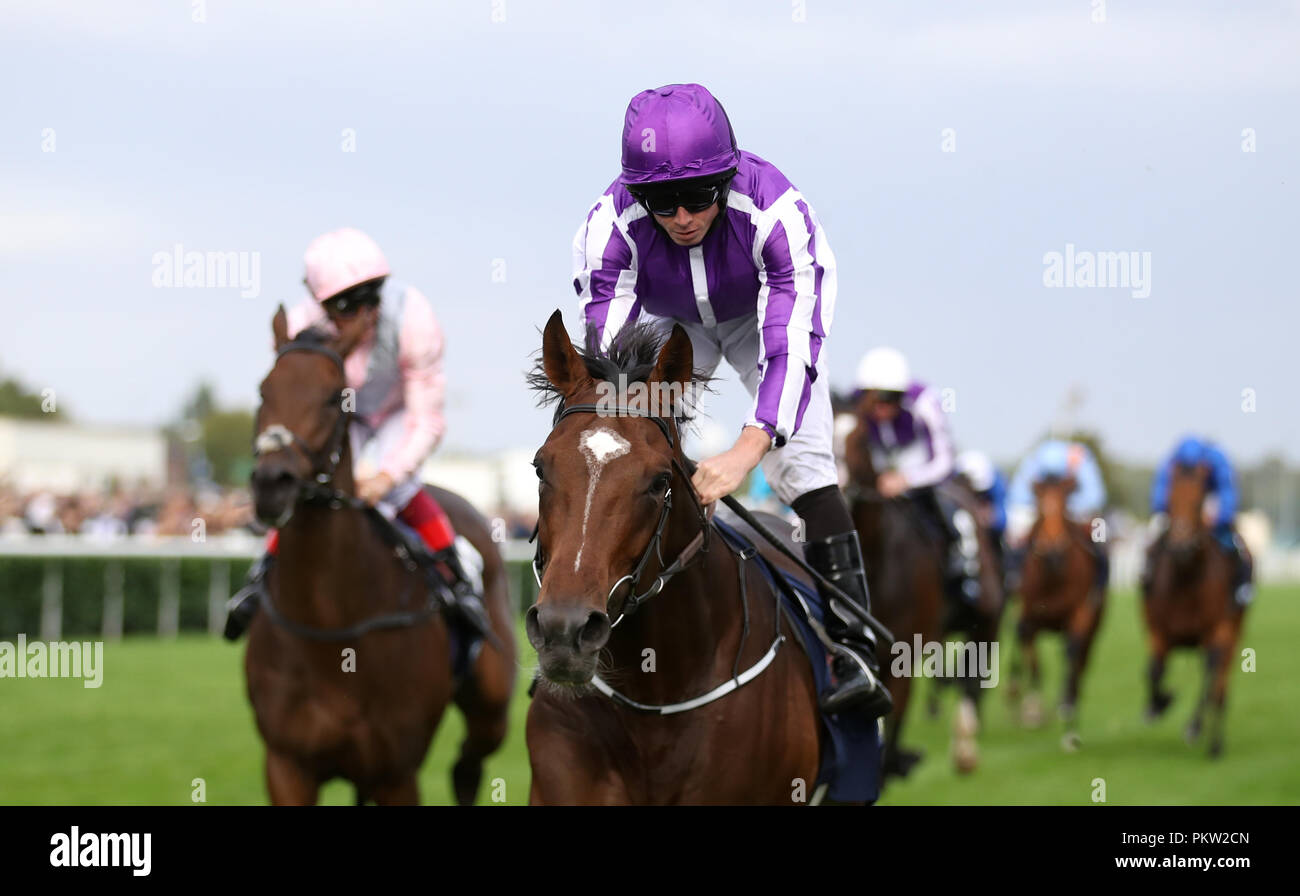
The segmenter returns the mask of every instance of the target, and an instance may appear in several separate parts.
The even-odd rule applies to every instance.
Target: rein
[[[663,418],[627,408],[618,408],[615,415],[643,417],[656,423],[674,451],[673,466],[683,480],[695,506],[701,529],[671,564],[664,568],[646,591],[638,595],[636,590],[640,577],[652,554],[657,555],[662,565],[662,536],[671,506],[671,487],[666,492],[655,532],[633,572],[620,578],[611,589],[606,602],[608,614],[614,594],[626,580],[630,585],[630,596],[623,600],[611,629],[647,601],[660,593],[669,580],[707,553],[714,526],[690,483],[689,458],[684,466],[678,457],[679,442],[673,438],[672,430]],[[637,712],[659,715],[670,715],[695,709],[718,700],[756,678],[771,665],[786,638],[780,631],[780,595],[774,591],[776,603],[774,640],[764,655],[745,672],[739,672],[739,664],[749,632],[749,611],[745,574],[745,564],[757,554],[756,548],[737,550],[723,537],[722,542],[737,555],[741,602],[744,616],[742,634],[731,678],[706,693],[685,701],[657,705],[638,702],[616,691],[597,675],[593,675],[592,684],[597,691],[620,705]],[[553,427],[570,414],[593,413],[608,417],[609,409],[590,404],[566,407],[554,418]],[[538,540],[532,567],[540,590],[542,568],[539,521],[529,541]]]
[[[714,527],[690,483],[696,465],[685,457],[683,465],[678,456],[678,445],[667,422],[662,418],[637,410],[617,407],[613,416],[643,417],[654,422],[674,449],[673,466],[684,481],[698,513],[702,529],[670,565],[664,569],[647,591],[640,595],[635,594],[639,578],[652,553],[658,553],[662,564],[661,539],[671,503],[671,488],[667,491],[655,533],[633,572],[619,579],[611,589],[606,601],[607,615],[615,592],[625,580],[631,583],[631,596],[625,599],[611,628],[646,601],[660,593],[668,581],[709,549],[709,531]],[[723,542],[737,555],[742,605],[745,614],[744,628],[732,678],[708,692],[690,700],[666,705],[641,704],[619,693],[597,676],[593,676],[593,685],[598,691],[621,705],[640,712],[668,715],[697,708],[721,698],[754,679],[771,664],[785,638],[780,632],[780,594],[774,591],[776,602],[776,635],[770,648],[754,666],[742,673],[736,672],[748,632],[748,606],[744,565],[758,553],[753,545],[744,551],[735,550],[724,537]],[[727,495],[721,499],[739,518],[844,604],[846,610],[890,643],[894,641],[892,633],[866,611],[861,609],[840,589],[787,547],[733,496]],[[564,407],[554,418],[553,427],[570,414],[589,413],[610,416],[610,409],[589,404]],[[804,605],[805,616],[819,639],[832,652],[843,651]],[[540,590],[542,569],[539,519],[529,540],[538,542],[533,561],[533,572]]]

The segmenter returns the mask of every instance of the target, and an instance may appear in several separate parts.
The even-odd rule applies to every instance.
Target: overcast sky
[[[321,231],[352,224],[376,237],[400,278],[428,294],[447,334],[449,450],[490,451],[539,444],[549,424],[521,383],[541,325],[557,306],[576,321],[569,244],[590,203],[617,174],[623,109],[636,91],[670,82],[703,82],[725,103],[741,146],[780,167],[817,209],[839,261],[839,302],[827,352],[834,384],[847,387],[861,352],[883,343],[904,349],[919,377],[955,392],[957,441],[1012,461],[1057,417],[1072,386],[1083,390],[1078,418],[1129,459],[1152,460],[1186,429],[1208,432],[1245,462],[1279,450],[1299,460],[1297,261],[1300,210],[1300,7],[1298,3],[1107,3],[1100,23],[1097,0],[1010,3],[692,2],[647,4],[475,0],[451,3],[236,2],[225,0],[101,4],[28,0],[0,5],[0,303],[0,371],[55,394],[80,420],[153,425],[170,419],[201,377],[214,381],[223,404],[251,406],[269,362],[269,321],[277,303],[301,300],[302,250]],[[154,255],[180,244],[187,251],[257,252],[260,294],[245,298],[238,288],[154,288]],[[1045,287],[1045,254],[1090,251],[1150,253],[1149,290]],[[749,401],[728,371],[730,383],[708,408],[726,434],[738,432]]]

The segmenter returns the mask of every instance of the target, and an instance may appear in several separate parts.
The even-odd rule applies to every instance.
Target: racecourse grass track
[[[1264,587],[1248,614],[1241,647],[1256,650],[1257,671],[1243,673],[1239,656],[1230,677],[1225,756],[1215,763],[1207,757],[1203,741],[1189,748],[1182,736],[1201,686],[1201,655],[1181,651],[1172,657],[1166,678],[1176,700],[1165,717],[1148,727],[1141,717],[1146,695],[1144,637],[1134,592],[1113,593],[1084,682],[1080,715],[1081,751],[1069,755],[1060,748],[1061,727],[1052,712],[1041,730],[1023,730],[1015,723],[1006,698],[1015,605],[1003,626],[1000,686],[987,691],[982,713],[980,768],[971,776],[957,776],[945,752],[955,692],[944,689],[938,719],[926,717],[927,680],[916,693],[904,742],[927,753],[906,781],[891,783],[880,804],[1093,804],[1094,778],[1104,778],[1107,804],[1300,804],[1300,765],[1294,758],[1300,734],[1300,586]],[[0,804],[191,804],[192,780],[204,779],[208,804],[265,804],[261,746],[244,692],[243,649],[212,637],[184,636],[170,641],[139,637],[105,645],[104,686],[87,690],[80,680],[0,680],[0,706],[6,730],[0,773]],[[506,744],[487,761],[479,802],[492,806],[493,780],[506,805],[527,803],[529,772],[524,736],[528,675],[536,657],[521,637],[523,663]],[[458,711],[450,707],[421,772],[421,797],[426,804],[450,803],[449,773],[463,729]],[[1061,638],[1049,635],[1038,640],[1044,667],[1044,705],[1053,709],[1061,689]],[[349,804],[351,787],[337,780],[322,790],[323,804]]]

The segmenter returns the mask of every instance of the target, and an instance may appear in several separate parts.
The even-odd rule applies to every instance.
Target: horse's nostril
[[[579,633],[578,640],[579,647],[585,651],[595,651],[604,646],[610,634],[611,627],[608,615],[600,611],[592,611]]]
[[[254,470],[251,477],[253,487],[268,490],[279,488],[284,488],[292,485],[295,480],[295,476],[287,467],[275,467],[271,468],[259,468]]]
[[[526,635],[530,643],[534,648],[539,650],[543,647],[545,640],[541,631],[541,626],[539,620],[539,609],[537,605],[533,605],[526,613],[525,625],[526,631]]]

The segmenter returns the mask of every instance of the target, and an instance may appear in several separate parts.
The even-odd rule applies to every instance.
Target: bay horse
[[[1031,728],[1042,724],[1041,679],[1035,639],[1040,631],[1058,632],[1064,636],[1067,663],[1065,686],[1058,712],[1065,726],[1061,746],[1070,753],[1082,745],[1077,729],[1077,707],[1080,685],[1094,639],[1102,619],[1106,594],[1101,584],[1087,524],[1072,521],[1067,514],[1068,499],[1076,484],[1073,477],[1047,477],[1033,485],[1039,514],[1028,536],[1028,547],[1021,579],[1021,615],[1016,628],[1018,651],[1012,665],[1012,697],[1021,696],[1022,655],[1028,660],[1030,685],[1021,702],[1021,723]]]
[[[923,644],[942,643],[951,633],[964,632],[975,642],[995,643],[1003,602],[1000,575],[991,534],[979,517],[972,494],[953,483],[945,483],[948,493],[966,510],[977,540],[982,593],[978,605],[953,606],[945,594],[944,571],[946,560],[944,547],[914,501],[904,496],[886,500],[876,489],[877,472],[872,457],[869,426],[873,396],[867,391],[840,406],[854,417],[854,427],[845,438],[844,459],[849,481],[845,491],[864,556],[873,614],[903,644],[911,645],[918,635]],[[895,706],[885,722],[884,775],[905,777],[922,757],[921,751],[902,749],[900,741],[912,694],[912,675],[893,675],[892,645],[881,643],[879,656]],[[978,707],[982,689],[978,675],[967,674],[955,680],[963,691],[953,719],[950,753],[955,769],[964,774],[978,767]],[[939,712],[935,702],[930,714]],[[936,687],[948,679],[935,680]]]
[[[483,556],[483,598],[497,642],[484,641],[459,690],[452,683],[451,631],[439,605],[429,600],[426,574],[381,538],[374,513],[355,498],[343,361],[363,334],[345,321],[336,337],[311,329],[290,340],[283,306],[271,323],[277,358],[261,387],[252,488],[258,518],[279,528],[279,550],[267,582],[270,598],[251,624],[245,659],[247,690],[266,751],[266,783],[272,804],[315,804],[321,784],[339,776],[353,783],[357,804],[418,804],[417,774],[447,704],[454,700],[463,712],[468,730],[451,775],[457,803],[472,804],[479,786],[483,762],[504,740],[516,662],[505,566],[485,520],[461,497],[440,488],[431,491],[457,530]]]
[[[1222,754],[1227,683],[1245,613],[1232,599],[1232,562],[1202,518],[1208,469],[1202,464],[1189,468],[1176,466],[1172,473],[1169,500],[1169,529],[1155,544],[1150,587],[1142,602],[1150,655],[1148,674],[1149,690],[1147,717],[1151,721],[1165,712],[1173,697],[1161,687],[1168,652],[1174,648],[1193,647],[1205,651],[1204,687],[1194,715],[1185,732],[1189,744],[1199,737],[1206,708],[1212,708],[1208,754],[1214,758]]]
[[[529,380],[544,402],[559,401],[552,429],[533,461],[539,478],[538,569],[541,590],[526,616],[526,634],[538,653],[538,685],[527,715],[526,736],[532,775],[530,804],[784,804],[807,802],[818,773],[823,736],[809,659],[793,645],[778,649],[793,634],[751,552],[738,552],[720,537],[692,487],[681,440],[684,422],[680,403],[622,414],[598,403],[620,380],[665,394],[697,383],[690,337],[677,325],[665,342],[649,327],[624,328],[608,351],[600,351],[590,330],[585,353],[574,348],[557,310],[545,325],[541,357]],[[629,402],[617,392],[619,408]]]

